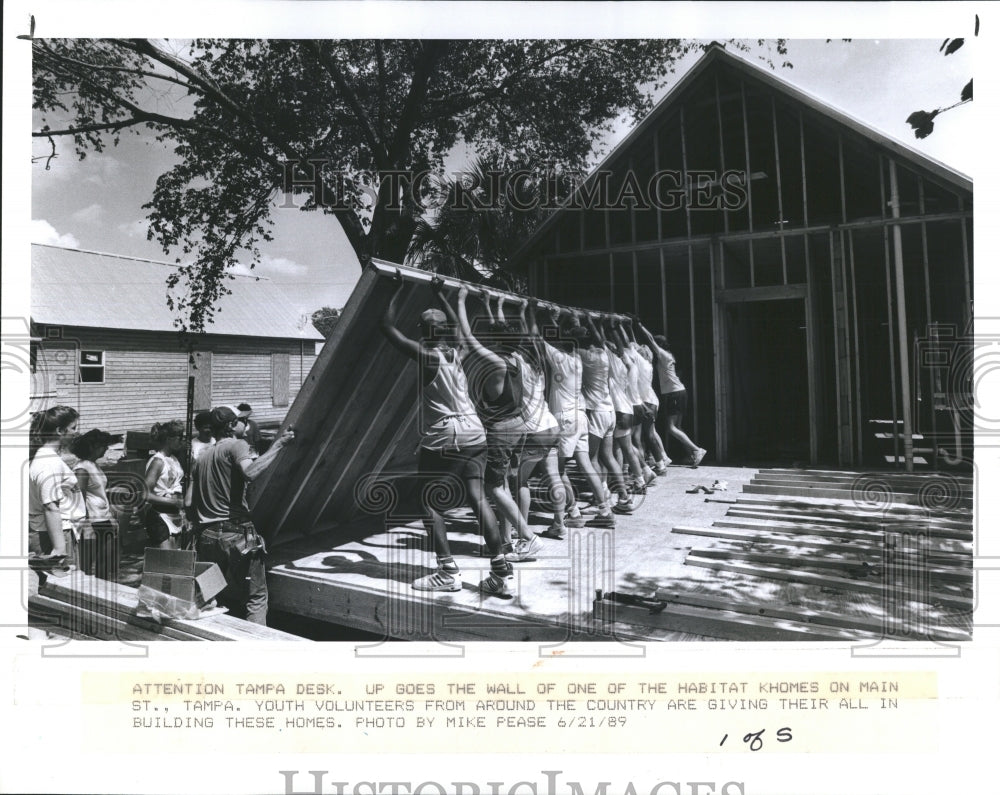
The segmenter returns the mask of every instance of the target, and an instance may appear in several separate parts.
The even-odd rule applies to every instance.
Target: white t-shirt
[[[75,467],[75,471],[83,470],[87,475],[87,489],[83,495],[86,507],[87,517],[91,522],[109,521],[112,517],[106,491],[108,479],[106,474],[93,461],[85,460],[80,460]]]
[[[551,373],[548,396],[549,407],[556,416],[566,413],[571,413],[583,408],[582,391],[582,363],[579,355],[574,352],[563,351],[545,342],[544,349]]]
[[[86,515],[84,504],[76,476],[55,450],[45,445],[36,452],[29,467],[29,530],[45,534],[48,530],[45,520],[45,505],[54,504],[60,509],[63,530],[74,530],[78,524]]]

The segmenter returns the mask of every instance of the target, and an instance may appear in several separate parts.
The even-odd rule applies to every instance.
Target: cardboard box
[[[202,602],[207,602],[212,599],[226,587],[226,580],[219,566],[215,563],[197,562],[195,565],[197,573],[195,579]]]
[[[146,547],[141,585],[196,606],[201,606],[208,602],[226,587],[225,577],[216,563],[197,562],[195,552],[188,550],[166,550]]]
[[[192,577],[144,571],[141,580],[142,585],[181,600],[188,603],[195,603],[197,588],[196,580]]]

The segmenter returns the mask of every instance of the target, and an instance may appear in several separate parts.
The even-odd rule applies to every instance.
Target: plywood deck
[[[563,642],[583,640],[836,639],[878,637],[889,602],[867,573],[876,573],[882,553],[878,538],[859,548],[826,550],[832,538],[793,528],[791,535],[755,539],[753,551],[746,540],[683,532],[685,528],[709,528],[746,503],[760,502],[762,511],[797,513],[787,499],[743,493],[759,470],[726,467],[674,468],[657,480],[633,516],[619,516],[615,530],[569,530],[565,541],[545,539],[544,554],[535,562],[517,564],[512,598],[482,597],[476,587],[489,568],[473,521],[460,511],[449,520],[449,536],[465,582],[460,592],[425,594],[410,589],[411,580],[432,572],[435,562],[420,522],[386,521],[301,539],[275,550],[269,576],[273,608],[370,632],[389,639],[453,642],[476,639]],[[944,604],[924,603],[920,617],[938,629],[936,637],[961,640],[968,631],[964,585],[931,579],[929,588],[944,597]],[[815,507],[814,527],[825,521],[842,535],[841,548],[864,538],[863,523],[876,515],[838,499],[793,497]],[[967,566],[971,582],[971,549],[954,535],[971,535],[971,514],[966,531],[960,514],[932,519],[945,530],[940,554]],[[842,589],[811,577],[790,578],[784,571],[822,561],[818,574],[832,576],[840,559],[847,568],[842,576],[855,579]],[[598,592],[660,602],[653,608],[594,600]],[[686,494],[693,485],[711,486],[715,480],[728,481],[728,492]],[[824,614],[848,618],[822,630],[808,626]],[[784,554],[790,561],[774,575],[771,558]],[[536,532],[548,523],[547,513],[531,516]],[[901,516],[910,524],[913,508],[900,503]],[[881,504],[878,515],[884,519],[889,508]],[[839,530],[848,519],[853,529]],[[752,555],[771,555],[762,562]]]

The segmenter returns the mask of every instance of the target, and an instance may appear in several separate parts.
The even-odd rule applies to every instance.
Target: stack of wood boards
[[[75,572],[63,578],[48,577],[37,593],[29,597],[29,619],[32,625],[44,628],[52,634],[73,639],[94,640],[149,641],[161,640],[180,641],[232,641],[247,640],[270,641],[304,641],[303,638],[222,614],[208,616],[195,620],[170,619],[160,622],[137,614],[139,603],[136,589]]]
[[[281,429],[294,428],[295,442],[284,449],[272,467],[252,485],[251,497],[254,522],[270,543],[279,537],[282,543],[303,536],[326,532],[362,517],[388,512],[402,522],[421,516],[415,497],[417,485],[413,476],[419,439],[417,420],[419,401],[416,363],[391,346],[380,330],[380,322],[395,288],[393,279],[398,267],[404,282],[395,325],[409,338],[419,339],[419,316],[426,308],[439,306],[429,287],[433,274],[376,260],[366,267],[335,327],[290,409]],[[468,307],[473,327],[483,311],[479,299],[469,298]],[[444,280],[453,288],[462,283],[454,279]]]
[[[747,486],[737,498],[708,498],[714,502],[732,502],[725,517],[706,526],[676,525],[672,532],[695,537],[684,563],[710,571],[718,582],[676,583],[650,594],[608,594],[595,601],[595,612],[619,620],[737,640],[824,640],[869,639],[954,641],[970,640],[973,596],[971,481],[950,475],[923,475],[915,489],[912,476],[889,473],[869,474],[762,471],[750,481],[777,490],[767,497]],[[868,502],[860,498],[858,488],[877,480],[879,487],[867,489]],[[854,499],[849,502],[828,495],[849,493],[852,481],[855,485]],[[781,497],[780,482],[788,476],[790,494]],[[893,501],[873,502],[877,496],[891,493]],[[800,496],[808,488],[813,496]]]

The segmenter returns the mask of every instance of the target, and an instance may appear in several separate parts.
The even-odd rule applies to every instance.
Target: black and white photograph
[[[21,743],[40,744],[0,779],[0,791],[574,793],[932,793],[976,782],[975,765],[956,773],[954,755],[986,747],[967,724],[996,704],[996,551],[988,535],[995,453],[996,288],[991,274],[995,98],[973,95],[973,76],[987,81],[993,15],[984,4],[849,4],[598,3],[232,2],[142,13],[114,2],[5,7],[5,122],[3,286],[4,634],[17,716],[33,711]],[[77,741],[66,760],[107,753],[106,777],[43,769],[46,722],[67,700]],[[162,737],[164,752],[188,758],[213,748],[242,767],[237,774],[170,768],[161,781],[135,782]],[[928,759],[929,769],[874,770],[892,754]],[[851,781],[836,755],[863,755],[868,782]]]

